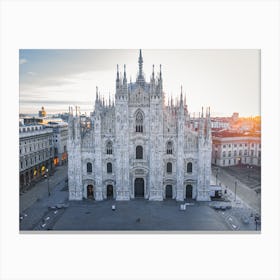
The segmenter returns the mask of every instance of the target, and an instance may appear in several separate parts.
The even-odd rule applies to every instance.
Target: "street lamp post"
[[[236,193],[237,185],[237,181],[235,181],[235,202],[236,200]]]
[[[48,196],[50,196],[50,192],[49,183],[49,176],[48,169],[46,169],[46,175],[45,173],[44,177],[47,178],[48,194]]]

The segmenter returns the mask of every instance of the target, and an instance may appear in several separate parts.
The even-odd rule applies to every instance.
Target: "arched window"
[[[92,165],[89,161],[87,164],[87,171],[88,173],[92,173]]]
[[[140,132],[141,134],[143,131],[143,115],[139,110],[136,115],[136,132]]]
[[[187,165],[187,173],[192,173],[192,164],[190,161]]]
[[[106,153],[108,154],[112,154],[113,153],[112,142],[110,141],[108,141],[106,145]]]
[[[107,173],[112,173],[112,163],[108,162],[110,163],[107,163]]]
[[[167,144],[167,148],[166,146],[167,150],[166,153],[168,154],[172,154],[173,152],[173,145],[171,141],[168,141]]]
[[[172,173],[172,163],[170,162],[167,163],[167,169],[166,167],[167,173]]]
[[[136,149],[136,159],[143,159],[143,147],[141,146],[137,146]]]

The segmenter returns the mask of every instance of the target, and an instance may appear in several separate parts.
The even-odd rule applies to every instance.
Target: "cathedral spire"
[[[143,72],[143,60],[142,53],[141,49],[140,49],[138,61],[139,67],[138,72],[137,83],[142,86],[145,84],[145,80]]]
[[[117,78],[116,80],[118,83],[119,79],[119,65],[117,63]]]
[[[141,49],[140,49],[138,61],[139,67],[139,76],[143,77],[141,76],[143,76],[143,71],[142,73],[143,69],[143,62],[142,53]]]
[[[96,102],[98,99],[98,86],[96,86]]]
[[[127,83],[126,72],[126,66],[124,63],[124,74],[123,83],[126,84]]]
[[[116,92],[118,92],[120,88],[121,84],[120,77],[119,69],[119,65],[117,63],[117,70],[116,85]]]

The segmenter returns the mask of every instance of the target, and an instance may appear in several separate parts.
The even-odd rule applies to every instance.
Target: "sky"
[[[182,85],[183,91],[186,96],[189,112],[198,114],[202,106],[206,107],[211,106],[211,116],[231,116],[233,112],[238,112],[241,117],[260,115],[260,50],[149,50],[143,49],[142,53],[144,62],[143,69],[147,81],[149,81],[152,71],[152,65],[155,64],[155,73],[159,72],[159,65],[162,64],[163,89],[167,97],[178,98]],[[48,114],[68,111],[69,106],[80,106],[81,113],[88,113],[94,110],[95,93],[97,85],[101,94],[108,98],[109,96],[113,97],[115,93],[116,65],[119,64],[120,70],[123,73],[123,65],[126,64],[127,79],[135,82],[138,69],[138,62],[139,50],[115,50],[111,49],[91,50],[34,50],[20,49],[19,54],[19,87],[20,113],[29,114],[37,114],[43,105]]]

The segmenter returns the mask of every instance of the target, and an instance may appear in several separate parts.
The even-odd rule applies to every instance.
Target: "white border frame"
[[[176,2],[160,1],[145,2],[49,1],[2,1],[1,6],[1,157],[1,204],[1,251],[1,279],[156,279],[279,279],[279,235],[279,86],[279,1],[180,1]],[[129,235],[106,235],[56,234],[20,235],[18,229],[18,179],[16,167],[18,163],[18,49],[25,48],[185,48],[190,49],[213,48],[258,48],[262,50],[262,148],[263,152],[262,185],[262,233],[258,235],[213,235],[198,234],[162,235],[137,234]],[[139,270],[136,265],[140,263],[143,269]]]

